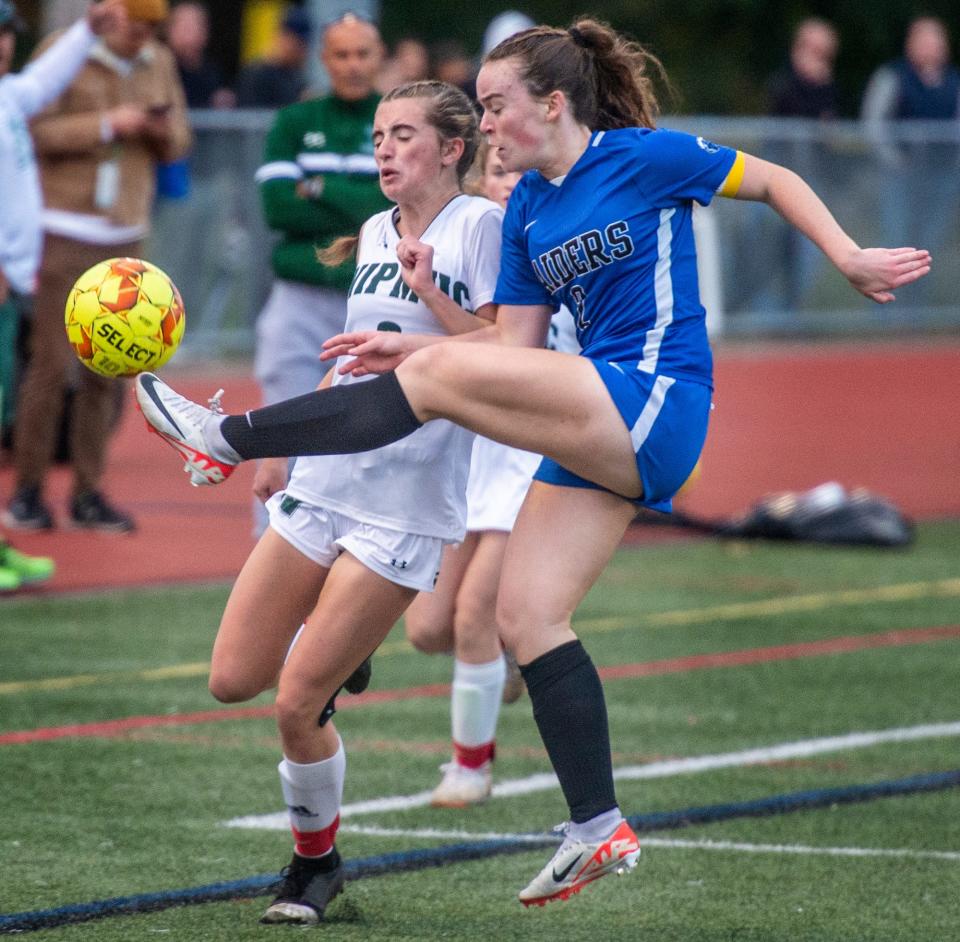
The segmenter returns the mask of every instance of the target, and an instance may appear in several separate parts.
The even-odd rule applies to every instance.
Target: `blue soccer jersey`
[[[650,374],[664,374],[711,384],[712,362],[698,286],[692,218],[693,201],[707,205],[730,173],[738,152],[691,135],[660,129],[630,128],[592,133],[587,149],[558,186],[534,170],[525,174],[510,197],[503,227],[502,261],[495,297],[497,304],[567,306],[574,315],[583,356],[632,366]]]

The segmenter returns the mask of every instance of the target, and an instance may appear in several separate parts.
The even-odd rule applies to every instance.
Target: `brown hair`
[[[486,171],[487,158],[490,152],[490,146],[486,139],[481,136],[474,160],[468,172],[464,182],[464,190],[472,196],[485,196],[483,184]]]
[[[521,78],[532,96],[542,98],[557,90],[565,92],[575,120],[593,130],[605,130],[639,126],[653,128],[660,110],[649,73],[650,66],[669,91],[670,84],[661,62],[641,45],[619,34],[606,24],[591,18],[580,18],[567,29],[539,25],[517,33],[498,44],[485,58],[486,62],[515,58],[521,62]]]
[[[473,164],[481,138],[478,126],[479,120],[475,106],[463,91],[448,83],[432,80],[422,80],[402,84],[387,92],[381,99],[381,103],[403,99],[418,98],[427,99],[425,118],[444,142],[459,138],[464,142],[464,149],[456,167],[458,179],[462,187],[465,176]],[[345,236],[334,240],[330,245],[317,251],[317,259],[326,266],[336,266],[342,264],[356,252],[360,236]]]

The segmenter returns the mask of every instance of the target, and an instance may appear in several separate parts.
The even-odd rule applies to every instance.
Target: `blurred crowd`
[[[311,39],[317,27],[304,7],[292,5],[280,19],[264,56],[242,67],[232,88],[223,81],[221,69],[208,58],[209,16],[201,0],[182,0],[173,6],[165,37],[177,59],[190,107],[280,107],[308,93],[306,76]],[[863,119],[952,119],[958,117],[958,74],[951,62],[951,42],[946,24],[936,17],[921,14],[910,21],[903,42],[902,56],[877,68],[860,98]],[[827,18],[809,17],[797,24],[782,68],[770,77],[767,87],[768,114],[776,116],[828,119],[839,116],[839,98],[835,69],[842,42],[837,28]],[[483,55],[503,38],[534,23],[527,15],[516,11],[503,11],[490,21],[479,49],[471,50],[459,39],[447,38],[430,44],[415,36],[401,37],[386,50],[376,87],[382,94],[401,82],[430,78],[447,81],[472,94],[475,74]]]
[[[223,80],[224,70],[209,56],[210,14],[201,0],[181,0],[172,6],[164,37],[177,61],[190,108],[279,108],[314,93],[308,87],[309,57],[317,27],[305,7],[290,4],[278,19],[262,53],[241,67],[232,86]],[[517,11],[505,11],[491,19],[484,35],[481,49],[472,53],[460,39],[448,38],[430,44],[414,36],[400,37],[389,50],[383,49],[374,87],[382,94],[402,83],[430,78],[448,82],[474,96],[474,78],[483,54],[505,37],[534,24],[533,20]]]

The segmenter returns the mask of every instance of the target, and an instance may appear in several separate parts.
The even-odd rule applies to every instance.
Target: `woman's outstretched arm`
[[[928,251],[911,247],[891,248],[861,248],[843,229],[823,202],[803,179],[787,168],[744,153],[743,177],[734,198],[765,202],[818,246],[857,291],[879,303],[886,303],[895,299],[894,289],[918,280],[930,271],[932,259]]]

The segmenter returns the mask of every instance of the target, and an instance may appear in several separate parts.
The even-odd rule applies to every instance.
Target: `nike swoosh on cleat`
[[[181,438],[185,437],[177,424],[166,408],[162,401],[154,392],[154,386],[158,381],[157,377],[150,373],[146,373],[140,376],[140,384],[154,404],[176,431]]]
[[[565,879],[582,856],[582,853],[575,858],[558,874],[555,868],[552,871],[552,876],[555,882],[560,883]]]

